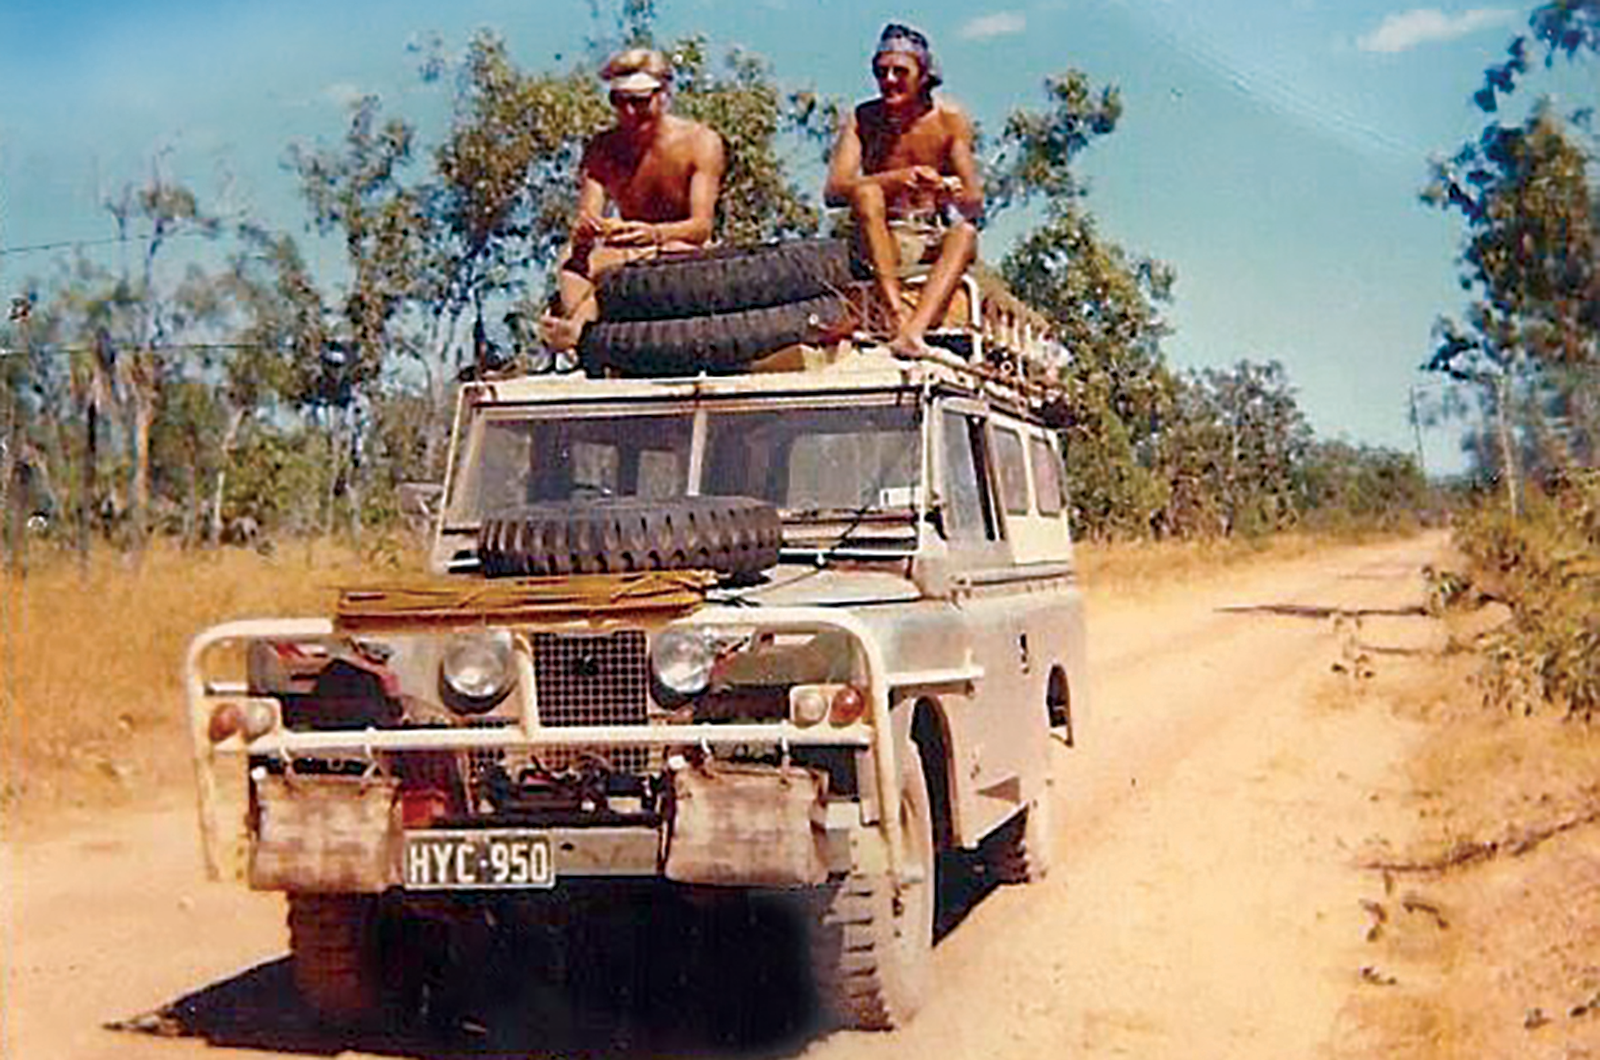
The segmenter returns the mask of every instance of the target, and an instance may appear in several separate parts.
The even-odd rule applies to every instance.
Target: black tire
[[[597,322],[586,327],[579,347],[584,366],[592,374],[601,374],[608,369],[625,376],[664,377],[741,372],[751,361],[792,344],[818,341],[838,332],[848,318],[850,308],[842,296],[829,294],[798,302],[714,315],[645,321]]]
[[[628,322],[674,319],[773,307],[841,291],[851,278],[847,243],[837,239],[811,239],[747,247],[714,248],[629,264],[604,276],[596,291],[601,321]]]
[[[561,576],[573,574],[692,569],[709,570],[729,578],[749,578],[778,563],[783,528],[777,510],[762,501],[741,497],[687,497],[668,500],[610,498],[532,505],[485,517],[479,532],[478,553],[482,571],[489,576]]]
[[[288,894],[288,921],[293,979],[303,999],[324,1020],[335,1025],[358,1026],[372,1023],[383,1015],[388,998],[378,944],[376,899],[369,895],[333,894]]]
[[[931,807],[921,755],[913,744],[907,746],[902,764],[900,812],[909,877],[897,899],[892,881],[883,874],[852,874],[821,889],[820,906],[812,926],[811,957],[814,982],[823,1007],[838,1023],[859,1029],[884,1030],[905,1026],[922,1006],[931,988],[932,948],[935,905],[935,854]]]
[[[991,836],[985,852],[989,869],[1002,883],[1031,883],[1041,881],[1048,876],[1054,859],[1054,837],[1049,788]]]

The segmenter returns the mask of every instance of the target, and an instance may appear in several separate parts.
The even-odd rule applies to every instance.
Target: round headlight
[[[709,686],[713,666],[717,657],[717,650],[703,630],[668,629],[654,639],[651,652],[652,664],[658,683],[670,692],[683,697],[698,695]]]
[[[448,705],[459,712],[479,713],[489,710],[504,698],[514,682],[513,655],[509,634],[476,634],[459,637],[447,648],[441,661],[441,677]]]

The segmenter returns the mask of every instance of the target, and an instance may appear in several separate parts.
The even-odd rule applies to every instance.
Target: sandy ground
[[[1332,668],[1352,665],[1358,643],[1380,671],[1403,652],[1438,644],[1437,623],[1407,613],[1423,596],[1419,570],[1443,545],[1439,535],[1267,563],[1115,599],[1091,589],[1092,713],[1079,720],[1079,747],[1055,749],[1060,856],[1053,876],[1032,887],[954,886],[935,958],[936,997],[911,1028],[891,1034],[831,1033],[817,1026],[782,965],[787,944],[781,925],[731,945],[701,922],[676,946],[728,948],[734,964],[685,960],[669,978],[637,978],[623,990],[589,988],[577,998],[534,988],[467,1025],[402,1036],[332,1037],[309,1022],[288,988],[281,898],[203,881],[187,792],[174,790],[135,810],[18,833],[0,851],[0,1055],[28,1060],[253,1056],[708,1055],[1278,1058],[1388,1054],[1394,1011],[1379,1011],[1394,989],[1369,936],[1377,877],[1358,863],[1407,831],[1417,812],[1405,766],[1418,751],[1427,719],[1387,708],[1359,679]],[[1323,610],[1363,611],[1359,624]],[[1411,955],[1437,973],[1438,954]],[[626,949],[595,955],[597,969]]]

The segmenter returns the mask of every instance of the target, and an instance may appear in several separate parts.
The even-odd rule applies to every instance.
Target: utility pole
[[[0,460],[0,505],[4,508],[8,538],[8,564],[13,574],[20,578],[26,573],[25,546],[26,529],[23,513],[27,498],[13,496],[13,484],[17,479],[20,456],[19,423],[16,389],[8,373],[6,384],[6,418],[3,456]],[[12,298],[8,318],[21,334],[23,357],[31,359],[31,298],[25,294]]]
[[[1417,399],[1417,387],[1414,383],[1409,389],[1410,418],[1414,433],[1418,471],[1426,480],[1426,467],[1424,455],[1423,438],[1420,422]]]

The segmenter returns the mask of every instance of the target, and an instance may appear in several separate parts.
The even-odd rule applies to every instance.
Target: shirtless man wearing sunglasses
[[[882,31],[871,65],[881,95],[858,106],[845,122],[833,151],[824,194],[830,206],[850,206],[860,255],[870,264],[895,330],[890,347],[904,353],[925,352],[924,334],[941,318],[962,274],[977,254],[977,221],[983,213],[983,193],[973,150],[971,122],[957,106],[932,94],[942,80],[924,34],[903,25],[891,23]],[[931,268],[914,311],[901,299],[900,266],[930,264]]]
[[[580,167],[576,224],[559,270],[560,315],[547,314],[540,321],[540,334],[547,346],[556,351],[571,349],[579,342],[584,326],[599,316],[594,284],[606,271],[664,252],[687,250],[705,245],[712,236],[716,202],[725,168],[723,139],[706,125],[669,113],[672,67],[660,52],[636,47],[613,56],[599,73],[608,88],[617,123],[588,142]],[[615,206],[615,216],[606,215],[607,203]]]

